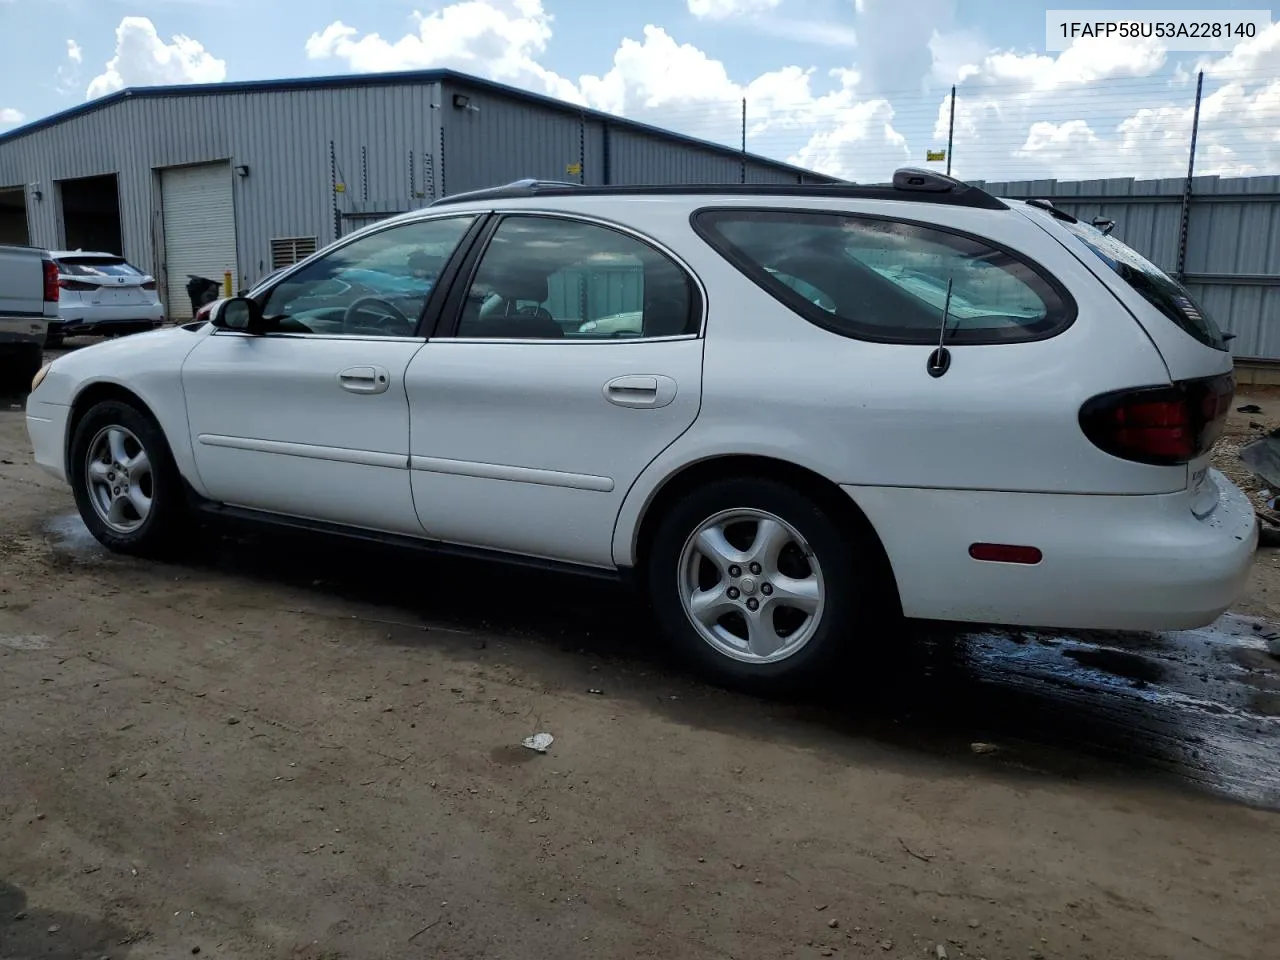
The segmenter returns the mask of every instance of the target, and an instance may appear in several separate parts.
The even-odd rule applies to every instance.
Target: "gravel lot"
[[[1264,549],[1242,610],[1206,631],[1157,636],[1053,636],[913,627],[887,638],[866,671],[805,702],[764,702],[696,684],[668,663],[646,613],[618,588],[524,571],[273,535],[209,536],[186,565],[164,565],[107,556],[87,537],[66,490],[33,468],[19,405],[0,401],[0,731],[0,958],[23,958],[365,958],[939,958],[1258,958],[1271,955],[1280,930],[1275,904],[1280,842],[1280,664],[1264,652],[1270,617],[1280,617],[1280,553]],[[1280,402],[1259,394],[1265,414],[1232,420],[1237,439],[1280,422]],[[543,730],[556,737],[545,756],[521,748],[520,739]]]

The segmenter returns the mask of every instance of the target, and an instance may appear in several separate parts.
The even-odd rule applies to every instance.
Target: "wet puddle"
[[[78,513],[74,513],[49,519],[44,525],[44,531],[52,538],[52,545],[55,551],[81,560],[105,560],[111,555],[94,537],[85,525]]]

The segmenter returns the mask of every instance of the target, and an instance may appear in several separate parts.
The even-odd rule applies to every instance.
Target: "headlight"
[[[44,364],[34,376],[31,385],[31,392],[34,392],[44,380],[54,361],[49,361]]]

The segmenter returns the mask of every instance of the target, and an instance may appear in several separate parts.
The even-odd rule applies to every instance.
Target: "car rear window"
[[[796,313],[819,326],[845,336],[879,342],[937,343],[946,311],[946,342],[979,344],[1034,340],[1057,334],[1074,320],[1075,305],[1061,286],[1022,257],[977,237],[910,221],[868,215],[739,207],[698,211],[693,222],[699,234],[749,278]]]
[[[90,257],[61,258],[57,262],[62,275],[91,277],[142,276],[141,272],[122,258]]]
[[[1129,286],[1160,312],[1201,343],[1224,352],[1228,349],[1223,333],[1211,316],[1200,307],[1185,287],[1123,242],[1083,221],[1069,222],[1060,220],[1061,226],[1073,234]]]

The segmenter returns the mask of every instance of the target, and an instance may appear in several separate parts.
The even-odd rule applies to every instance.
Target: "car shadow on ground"
[[[881,747],[874,760],[888,766],[924,755],[1013,777],[1128,778],[1173,782],[1259,807],[1280,809],[1280,664],[1266,653],[1269,624],[1229,615],[1203,630],[1158,634],[978,629],[938,623],[900,622],[873,636],[846,672],[799,696],[759,698],[719,690],[694,678],[668,649],[645,605],[629,589],[611,582],[289,532],[208,528],[189,564],[202,571],[277,583],[357,605],[356,617],[387,626],[382,643],[431,647],[453,658],[482,663],[501,645],[504,664],[525,671],[551,692],[601,689],[607,697],[628,699],[683,724],[761,738],[784,739],[865,762],[868,744]],[[75,516],[56,519],[48,529],[71,550],[99,549]]]
[[[26,893],[0,879],[0,956],[8,960],[76,960],[108,958],[122,960],[130,955],[131,945],[136,938],[123,929],[109,922],[80,915],[38,908],[28,903]]]

